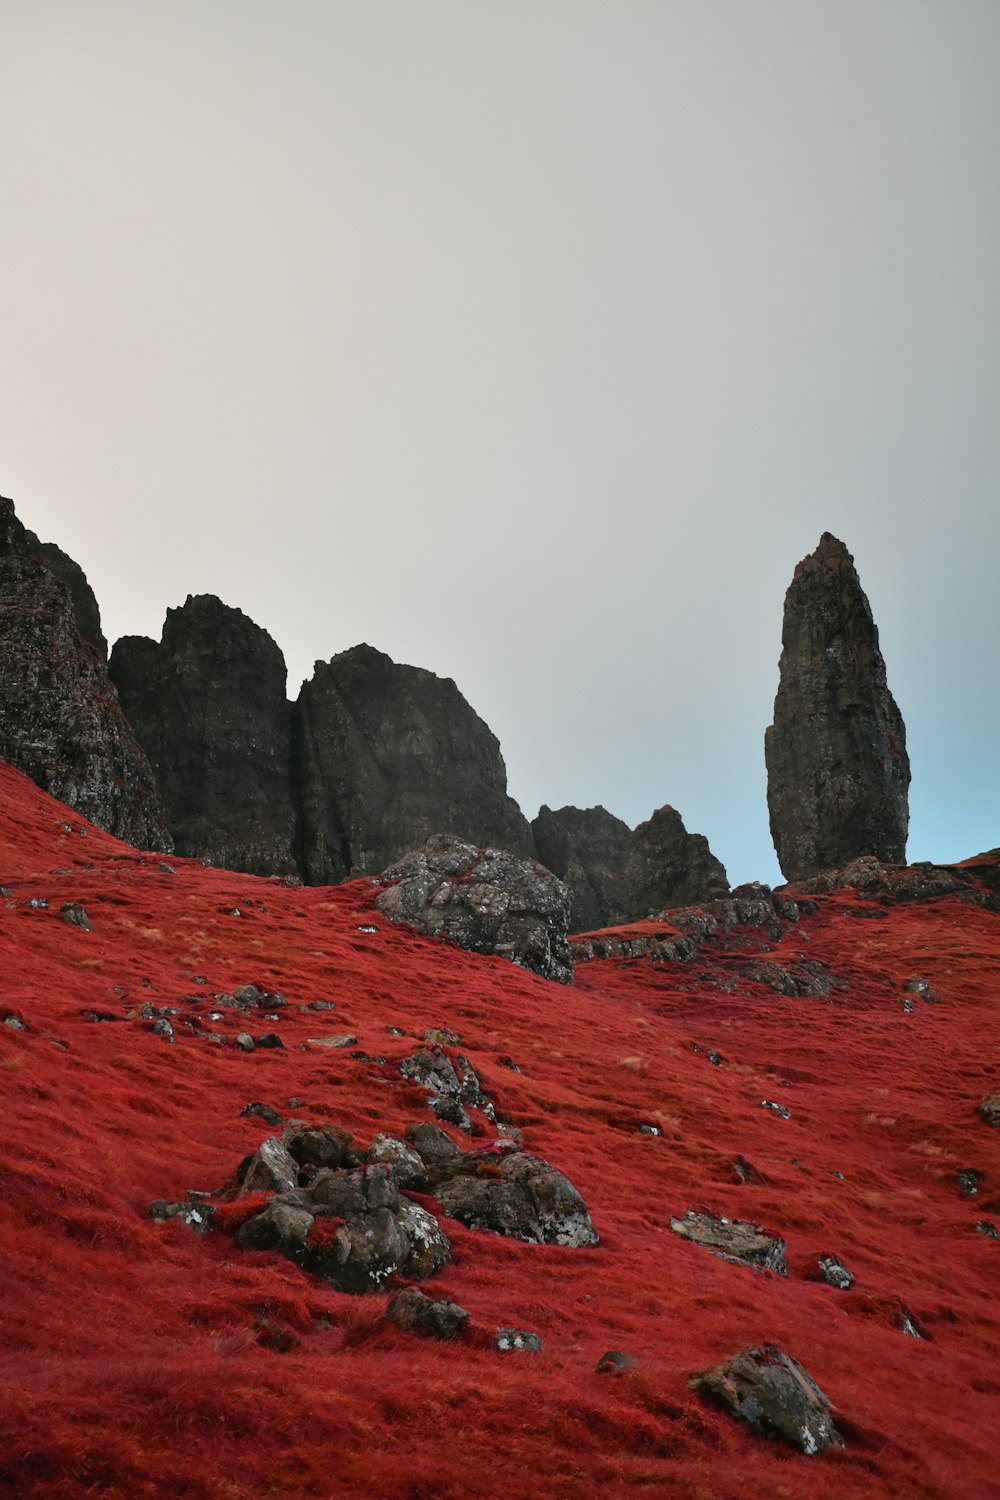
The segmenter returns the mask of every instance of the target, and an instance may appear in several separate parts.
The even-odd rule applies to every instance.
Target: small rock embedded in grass
[[[993,1239],[1000,1239],[1000,1232],[997,1227],[992,1221],[983,1219],[977,1222],[976,1227],[977,1232]]]
[[[906,981],[904,989],[907,994],[915,996],[924,1002],[931,1003],[935,998],[929,981],[925,978],[913,978]]]
[[[681,1237],[699,1245],[713,1254],[732,1263],[743,1264],[760,1271],[768,1270],[783,1276],[788,1274],[784,1259],[786,1242],[778,1236],[770,1234],[751,1222],[731,1219],[724,1215],[715,1215],[690,1208],[683,1217],[670,1216],[670,1229]]]
[[[155,1222],[161,1223],[175,1219],[179,1219],[195,1232],[204,1235],[212,1230],[212,1219],[215,1213],[215,1206],[202,1202],[173,1202],[166,1200],[155,1200],[149,1206],[148,1215]]]
[[[787,1119],[791,1118],[791,1112],[787,1107],[773,1101],[765,1100],[761,1100],[761,1107],[766,1109],[783,1119]]]
[[[167,1041],[172,1043],[174,1036],[174,1029],[172,1024],[166,1017],[161,1017],[154,1021],[151,1028],[152,1033],[162,1037]]]
[[[236,1036],[234,1044],[237,1049],[246,1052],[252,1052],[255,1048],[255,1044],[251,1035],[246,1032],[241,1032]]]
[[[70,902],[63,904],[59,910],[59,915],[67,924],[76,926],[88,932],[92,931],[92,925],[87,911],[80,903]]]
[[[983,1098],[979,1106],[979,1115],[987,1125],[994,1127],[1000,1127],[1000,1092],[988,1094]]]
[[[395,1294],[388,1306],[387,1315],[398,1327],[425,1337],[432,1337],[440,1339],[455,1339],[461,1334],[469,1318],[468,1312],[456,1304],[446,1300],[430,1298],[416,1288],[406,1288]]]
[[[965,1169],[957,1172],[955,1178],[955,1185],[960,1195],[966,1197],[978,1195],[981,1177],[979,1172],[971,1169]]]
[[[311,1037],[307,1038],[307,1045],[339,1049],[344,1049],[357,1045],[358,1039],[354,1034],[342,1034],[323,1038]]]
[[[844,1439],[834,1424],[829,1401],[802,1365],[774,1345],[764,1345],[741,1350],[708,1372],[692,1377],[688,1384],[694,1391],[716,1403],[759,1435],[782,1440],[806,1455],[812,1456],[827,1449],[845,1447]]]
[[[314,1011],[328,1011],[335,1008],[334,1002],[327,1000],[313,1000],[302,1007],[302,1009]]]
[[[535,1333],[523,1329],[503,1327],[497,1329],[494,1339],[494,1346],[497,1350],[505,1352],[514,1351],[541,1352],[544,1347],[543,1340]]]
[[[602,1374],[619,1374],[636,1367],[636,1360],[625,1351],[616,1350],[605,1353],[599,1360],[596,1366],[596,1372]]]
[[[275,1126],[282,1123],[284,1117],[273,1107],[261,1102],[249,1102],[241,1109],[241,1117],[256,1117],[260,1118],[270,1125]]]
[[[266,1032],[256,1036],[255,1043],[257,1048],[268,1049],[284,1049],[284,1044],[281,1038],[277,1033],[271,1032]]]
[[[821,1256],[818,1262],[818,1267],[822,1279],[830,1285],[841,1291],[848,1291],[854,1283],[855,1277],[836,1256]]]

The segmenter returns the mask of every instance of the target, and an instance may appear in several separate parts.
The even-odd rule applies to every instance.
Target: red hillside
[[[721,1500],[751,1497],[985,1497],[1000,1494],[1000,1133],[979,1117],[979,1101],[1000,1088],[1000,916],[954,892],[920,901],[834,891],[768,948],[749,931],[685,964],[619,956],[578,964],[572,989],[388,926],[367,881],[310,890],[138,852],[104,834],[0,764],[0,1039],[2,1286],[0,1304],[0,1491],[16,1497],[219,1500],[353,1495],[413,1500],[659,1495]],[[239,1250],[223,1189],[272,1128],[241,1110],[260,1101],[287,1118],[340,1125],[361,1141],[429,1119],[424,1092],[398,1070],[430,1027],[453,1030],[491,1098],[531,1151],[563,1171],[583,1196],[601,1240],[596,1250],[525,1244],[445,1221],[454,1259],[422,1287],[471,1314],[463,1336],[447,1343],[417,1338],[384,1320],[391,1289],[363,1297],[341,1293],[272,1252]],[[775,1343],[803,1364],[833,1405],[846,1448],[811,1458],[753,1434],[691,1391],[687,1381],[747,1345]],[[670,1221],[693,1207],[752,1221],[786,1240],[787,1277],[726,1262],[671,1232]],[[211,1001],[249,982],[287,998],[271,1029],[284,1046],[244,1053],[232,1045],[243,1018]],[[184,1200],[191,1189],[216,1194],[218,1228],[205,1235],[148,1217],[152,1199]],[[809,962],[834,976],[829,995],[782,995],[766,983],[766,967]],[[501,1325],[534,1331],[543,1351],[498,1352],[492,1341]],[[835,1255],[856,1277],[846,1292],[817,1279],[817,1259]],[[617,1374],[596,1370],[609,1350],[635,1361]],[[84,906],[91,932],[60,915],[67,902]],[[171,1008],[172,1041],[152,1029],[159,1009]],[[317,1044],[339,1033],[358,1039],[342,1049]],[[629,930],[640,937],[670,931],[662,922]],[[996,886],[996,861],[978,867]]]

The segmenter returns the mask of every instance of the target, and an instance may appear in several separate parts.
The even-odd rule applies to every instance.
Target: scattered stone
[[[930,1003],[934,1000],[930,983],[926,978],[913,978],[906,981],[904,988],[906,993],[915,996],[925,1002]]]
[[[354,1034],[345,1033],[323,1038],[311,1037],[307,1038],[307,1045],[325,1047],[335,1049],[344,1049],[357,1045],[358,1039]]]
[[[895,1317],[896,1324],[905,1335],[922,1340],[924,1335],[912,1314],[904,1307],[900,1306]]]
[[[670,1227],[679,1236],[700,1245],[721,1258],[732,1263],[748,1265],[757,1270],[767,1270],[783,1276],[788,1273],[784,1258],[786,1242],[778,1236],[768,1233],[749,1221],[732,1220],[724,1215],[715,1215],[690,1208],[681,1218],[671,1216]]]
[[[161,1036],[169,1042],[172,1042],[174,1037],[174,1029],[172,1024],[169,1019],[162,1017],[157,1019],[152,1023],[151,1030],[153,1034]]]
[[[244,1052],[250,1052],[254,1050],[255,1044],[251,1035],[245,1031],[240,1033],[236,1036],[234,1045],[238,1049]]]
[[[212,1227],[212,1219],[216,1211],[213,1205],[203,1202],[172,1202],[165,1200],[154,1200],[149,1207],[149,1217],[156,1222],[166,1222],[173,1219],[179,1219],[195,1232],[201,1234],[208,1234]]]
[[[47,898],[41,897],[35,897],[28,900],[26,904],[29,909],[48,909],[49,905]]]
[[[957,1171],[955,1178],[955,1185],[960,1195],[966,1197],[978,1195],[981,1178],[981,1173],[971,1169]]]
[[[426,1045],[439,1047],[460,1045],[461,1041],[460,1035],[449,1028],[426,1028],[422,1037]]]
[[[791,1118],[791,1111],[786,1107],[776,1102],[765,1100],[761,1100],[761,1106],[777,1115],[783,1119],[787,1119]]]
[[[1000,1091],[988,1095],[983,1098],[979,1106],[979,1114],[986,1124],[993,1127],[1000,1127]]]
[[[382,889],[376,898],[377,907],[391,920],[406,922],[427,935],[443,937],[470,951],[501,956],[545,977],[563,983],[572,982],[572,965],[567,938],[569,915],[569,889],[541,865],[497,849],[480,849],[452,835],[437,835],[381,874]]]
[[[11,1014],[4,1017],[4,1023],[9,1029],[17,1031],[23,1031],[27,1030],[26,1024],[20,1017],[15,1014]]]
[[[825,532],[816,551],[798,565],[785,599],[780,678],[774,709],[774,721],[764,736],[771,830],[783,874],[790,882],[806,879],[867,854],[898,865],[904,861],[908,819],[907,794],[910,776],[902,717],[887,685],[885,665],[870,607],[846,547],[830,534]]]
[[[315,1000],[308,1003],[304,1008],[313,1011],[328,1011],[335,1008],[334,1002],[327,1000]]]
[[[772,1344],[742,1350],[706,1373],[694,1377],[688,1382],[692,1389],[718,1404],[756,1433],[783,1440],[806,1455],[814,1455],[830,1448],[844,1448],[845,1441],[833,1423],[829,1401],[807,1372],[797,1361]]]
[[[244,1250],[277,1250],[291,1259],[301,1262],[305,1258],[307,1237],[315,1219],[315,1214],[299,1204],[282,1201],[276,1196],[262,1211],[246,1221],[236,1233],[236,1243]]]
[[[744,1156],[738,1155],[732,1163],[732,1169],[737,1181],[745,1184],[758,1182],[762,1180],[761,1174]]]
[[[602,1374],[619,1374],[636,1367],[636,1360],[625,1351],[607,1351],[599,1360],[596,1366],[596,1372]]]
[[[281,1327],[262,1315],[255,1317],[255,1325],[259,1330],[256,1343],[272,1352],[288,1352],[300,1346],[301,1340],[291,1330]]]
[[[402,1329],[422,1336],[443,1339],[455,1339],[461,1334],[469,1318],[469,1313],[456,1304],[443,1299],[432,1299],[415,1288],[405,1288],[394,1295],[387,1308],[388,1317]]]
[[[992,1221],[983,1219],[977,1222],[976,1227],[977,1232],[994,1239],[1000,1239],[1000,1231]]]
[[[243,1106],[240,1117],[257,1117],[265,1121],[268,1125],[275,1126],[281,1124],[284,1117],[273,1107],[261,1102],[249,1102]]]
[[[662,1134],[659,1126],[646,1123],[642,1123],[639,1128],[640,1133],[649,1136],[658,1137]]]
[[[304,1107],[305,1103],[304,1098],[297,1096],[290,1098],[287,1102],[287,1107],[290,1109],[299,1109]]]
[[[514,1351],[541,1352],[544,1347],[543,1341],[536,1333],[516,1328],[497,1328],[494,1340],[494,1347],[502,1352]]]
[[[283,1049],[284,1045],[282,1039],[278,1034],[271,1032],[266,1032],[257,1036],[255,1040],[256,1047],[266,1049]]]
[[[818,1261],[818,1266],[821,1278],[826,1282],[837,1289],[843,1291],[849,1290],[854,1283],[855,1277],[836,1256],[821,1256]]]
[[[502,1055],[497,1060],[499,1065],[504,1067],[516,1073],[520,1073],[522,1071],[520,1067],[510,1055]]]
[[[92,931],[92,925],[86,910],[80,903],[71,902],[62,904],[59,910],[60,917],[68,924],[77,926],[88,932]]]

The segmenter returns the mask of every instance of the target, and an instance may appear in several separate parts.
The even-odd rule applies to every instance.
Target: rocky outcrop
[[[299,851],[304,879],[311,884],[335,883],[356,870],[376,873],[435,834],[451,833],[480,846],[499,847],[524,856],[533,852],[529,825],[506,790],[506,773],[498,741],[451,681],[414,667],[400,665],[370,646],[360,645],[316,666],[313,678],[302,686],[294,718],[294,773],[300,814]]]
[[[480,849],[452,835],[438,835],[381,874],[376,905],[389,920],[406,922],[428,935],[442,937],[469,951],[502,956],[549,979],[572,983],[572,966],[568,947],[569,893],[566,886],[541,865],[497,849]]]
[[[908,819],[909,767],[902,716],[888,688],[876,625],[850,555],[840,541],[825,532],[816,551],[799,563],[785,598],[779,685],[774,707],[774,720],[765,737],[770,825],[779,863],[787,880],[797,880],[846,865],[859,856],[872,855],[891,863],[904,862]]]
[[[639,920],[669,907],[719,899],[730,892],[725,870],[702,835],[688,833],[678,812],[664,805],[634,830],[600,806],[583,810],[568,806],[554,812],[544,805],[531,825],[538,859],[569,885],[572,895],[571,929],[580,933]]]
[[[687,832],[680,816],[674,808],[664,805],[633,831],[626,876],[630,900],[630,920],[638,920],[667,908],[720,899],[728,895],[729,887],[724,866],[711,852],[704,836]]]
[[[582,933],[631,920],[632,906],[626,874],[633,834],[628,825],[601,806],[585,809],[567,806],[554,811],[544,804],[531,825],[538,860],[571,887],[571,930]]]
[[[242,613],[211,595],[189,597],[182,607],[167,612],[161,644],[144,637],[126,637],[115,644],[109,668],[127,715],[156,772],[170,829],[179,854],[203,857],[218,865],[259,874],[294,874],[293,837],[294,821],[290,785],[290,733],[284,656],[269,634]]]
[[[66,587],[72,599],[78,631],[85,642],[93,647],[100,660],[107,661],[107,643],[102,630],[98,603],[82,567],[53,542],[42,542],[17,519],[12,500],[0,496],[0,555],[18,555],[40,559]]]
[[[138,847],[168,851],[170,846],[151,770],[124,717],[98,652],[82,640],[70,589],[43,559],[45,553],[35,537],[18,522],[9,499],[0,499],[0,755],[42,788],[112,834]],[[78,589],[87,582],[78,568]]]

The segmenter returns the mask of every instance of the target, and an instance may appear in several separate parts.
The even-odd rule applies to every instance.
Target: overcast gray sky
[[[96,586],[108,634],[160,634],[164,613],[191,592],[215,592],[267,628],[286,653],[292,696],[313,663],[362,640],[455,680],[502,741],[512,792],[525,807],[603,804],[633,824],[667,801],[708,838],[734,880],[779,878],[767,827],[762,742],[776,687],[783,596],[795,564],[829,528],[852,549],[880,629],[890,682],[907,723],[912,769],[910,858],[954,859],[1000,843],[1000,587],[1000,4],[984,0],[171,0],[0,0],[0,483],[24,522],[74,555]]]

